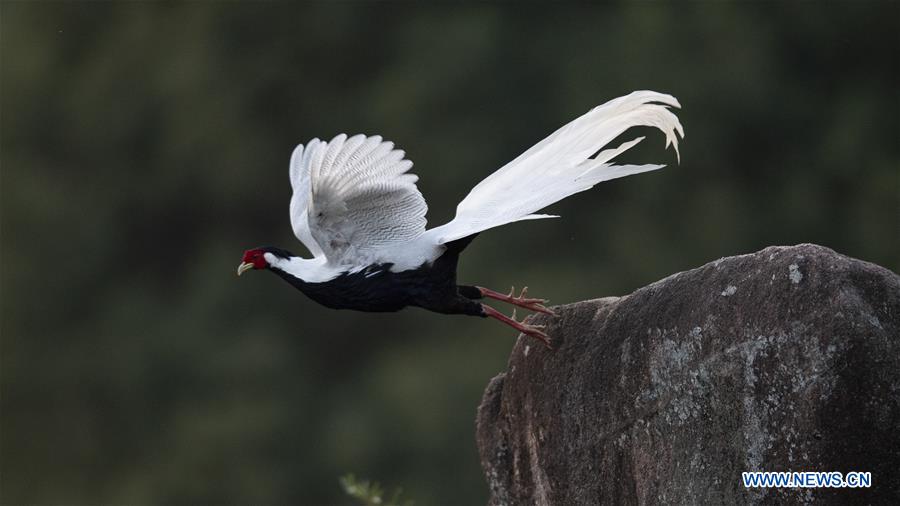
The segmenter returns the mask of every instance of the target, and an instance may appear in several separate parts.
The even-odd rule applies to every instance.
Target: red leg
[[[495,309],[482,303],[482,308],[486,316],[494,318],[506,324],[527,335],[541,340],[548,349],[552,349],[550,338],[541,330],[545,326],[531,325],[521,322],[515,320],[515,311],[512,318],[506,316]]]
[[[518,297],[514,297],[514,287],[512,287],[509,294],[505,295],[483,287],[475,287],[481,292],[482,296],[498,300],[521,307],[529,310],[543,313],[555,316],[555,313],[543,305],[548,300],[533,298],[526,298],[527,290],[525,286]]]

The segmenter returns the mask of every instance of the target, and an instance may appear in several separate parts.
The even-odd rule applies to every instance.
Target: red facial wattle
[[[252,249],[245,251],[242,259],[242,263],[238,266],[237,274],[240,275],[247,270],[252,269],[258,270],[268,268],[268,263],[265,259],[263,249]]]
[[[253,249],[245,251],[243,261],[248,262],[254,264],[254,269],[263,269],[267,267],[268,263],[264,257],[264,251],[260,249]]]

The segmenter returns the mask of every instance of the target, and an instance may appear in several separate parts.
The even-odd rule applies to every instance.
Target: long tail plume
[[[669,107],[679,108],[680,104],[673,96],[651,91],[637,91],[628,95],[611,100],[567,124],[480,182],[458,205],[456,216],[452,221],[429,232],[437,234],[437,242],[446,243],[491,228],[516,221],[555,217],[534,213],[573,194],[586,190],[603,181],[661,168],[665,165],[612,165],[610,160],[639,143],[644,137],[637,138],[610,149],[601,150],[616,137],[633,126],[648,126],[658,128],[666,135],[666,147],[673,146],[679,159],[678,146],[679,137],[685,137],[682,125]]]

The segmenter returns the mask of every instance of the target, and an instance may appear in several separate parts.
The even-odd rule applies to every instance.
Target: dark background
[[[394,315],[341,312],[319,307],[267,272],[234,277],[243,249],[267,243],[303,252],[289,229],[288,158],[297,143],[342,132],[381,134],[407,151],[429,204],[429,224],[443,224],[472,185],[552,131],[597,104],[636,89],[654,89],[679,97],[686,133],[679,167],[659,132],[631,131],[651,136],[624,161],[671,163],[662,171],[610,182],[550,208],[563,219],[512,225],[483,234],[464,254],[459,279],[501,289],[520,283],[558,303],[625,293],[675,272],[766,246],[812,242],[898,270],[899,8],[891,2],[720,5],[715,2],[594,6],[343,4],[3,2],[0,8],[2,248],[2,410],[0,474],[3,504],[350,504],[336,480],[349,471],[403,488],[419,504],[480,504],[488,497],[474,446],[473,415],[487,381],[504,368],[515,334],[495,322],[409,310]]]

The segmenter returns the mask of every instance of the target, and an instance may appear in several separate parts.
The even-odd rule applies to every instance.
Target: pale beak
[[[254,268],[253,264],[249,262],[242,262],[237,269],[237,275],[239,276],[244,272],[246,271]]]

